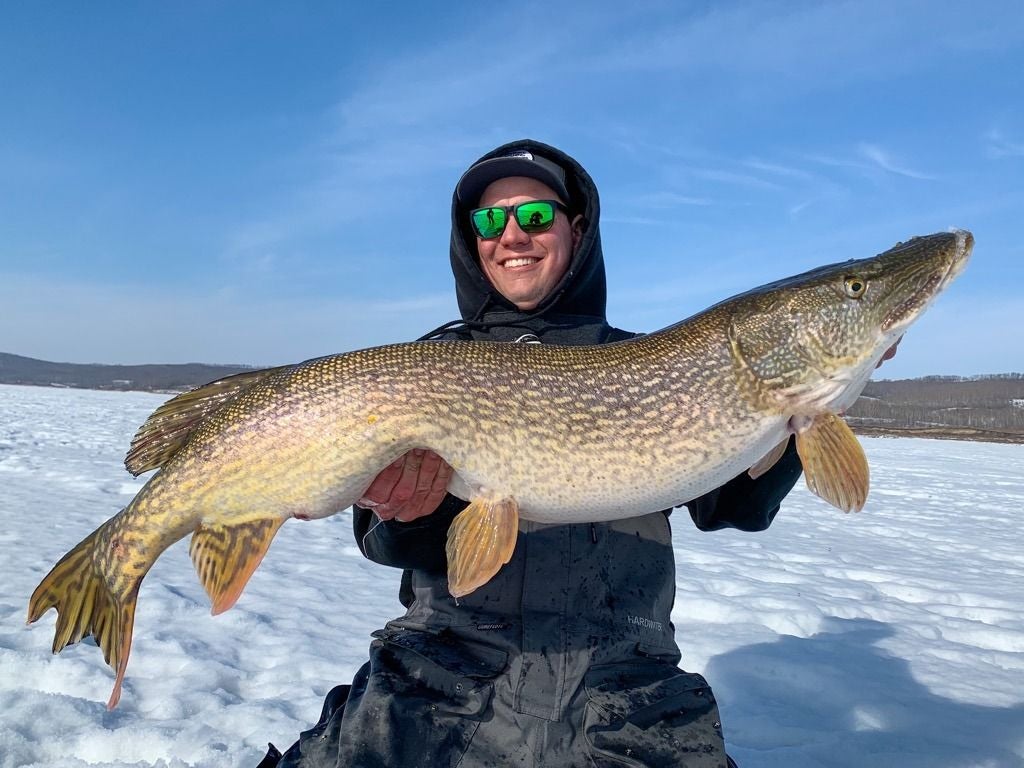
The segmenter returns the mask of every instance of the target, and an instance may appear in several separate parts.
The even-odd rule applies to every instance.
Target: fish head
[[[962,229],[910,239],[875,257],[829,265],[758,288],[733,300],[730,317],[729,335],[734,359],[753,377],[756,391],[791,413],[840,412],[852,405],[887,350],[900,339],[907,329],[963,269],[973,248],[973,234]]]

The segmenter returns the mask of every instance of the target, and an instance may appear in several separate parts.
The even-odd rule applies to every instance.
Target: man
[[[671,618],[676,581],[667,510],[609,523],[552,526],[522,520],[513,559],[487,584],[457,601],[447,591],[445,544],[448,525],[466,504],[445,491],[453,470],[436,454],[416,449],[378,475],[355,510],[355,535],[363,553],[372,560],[405,569],[400,597],[408,612],[375,634],[369,659],[350,686],[338,686],[328,695],[321,720],[281,757],[278,768],[337,766],[691,766],[723,768],[727,763],[716,702],[704,678],[678,669],[679,654]],[[605,276],[599,231],[599,195],[590,177],[576,161],[552,147],[528,139],[507,144],[484,156],[463,175],[455,190],[450,254],[462,319],[424,337],[577,345],[610,343],[635,336],[607,324]],[[753,531],[766,529],[802,471],[792,443],[780,461],[757,481],[744,474],[686,506],[702,531],[730,527]],[[275,749],[262,764],[275,765]]]

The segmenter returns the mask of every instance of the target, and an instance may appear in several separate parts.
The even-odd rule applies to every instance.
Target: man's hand
[[[440,456],[428,450],[414,449],[401,457],[386,468],[376,477],[357,504],[362,507],[373,510],[381,520],[396,519],[405,523],[434,512],[444,498],[453,470]]]

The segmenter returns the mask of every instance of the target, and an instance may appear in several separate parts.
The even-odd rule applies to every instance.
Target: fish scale
[[[876,257],[822,267],[742,294],[662,331],[615,344],[587,346],[441,341],[388,345],[230,377],[169,400],[146,421],[133,440],[125,465],[134,473],[159,469],[130,503],[68,553],[42,581],[29,602],[30,623],[54,606],[59,611],[53,651],[93,634],[117,675],[108,707],[117,704],[127,663],[139,585],[153,563],[169,545],[191,533],[190,554],[216,614],[232,606],[285,520],[325,518],[354,504],[381,470],[413,448],[431,449],[455,469],[449,490],[470,503],[454,520],[448,534],[449,590],[457,598],[486,583],[511,557],[521,520],[557,524],[595,522],[641,515],[690,501],[747,470],[755,477],[768,469],[794,434],[809,488],[844,511],[861,509],[867,494],[868,470],[862,449],[838,414],[853,403],[881,356],[962,269],[974,245],[971,233],[955,231],[912,239]]]

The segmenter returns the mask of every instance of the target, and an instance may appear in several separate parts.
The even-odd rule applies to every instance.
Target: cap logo
[[[526,150],[517,150],[510,153],[504,157],[513,158],[523,158],[529,160],[534,160],[534,155]]]

